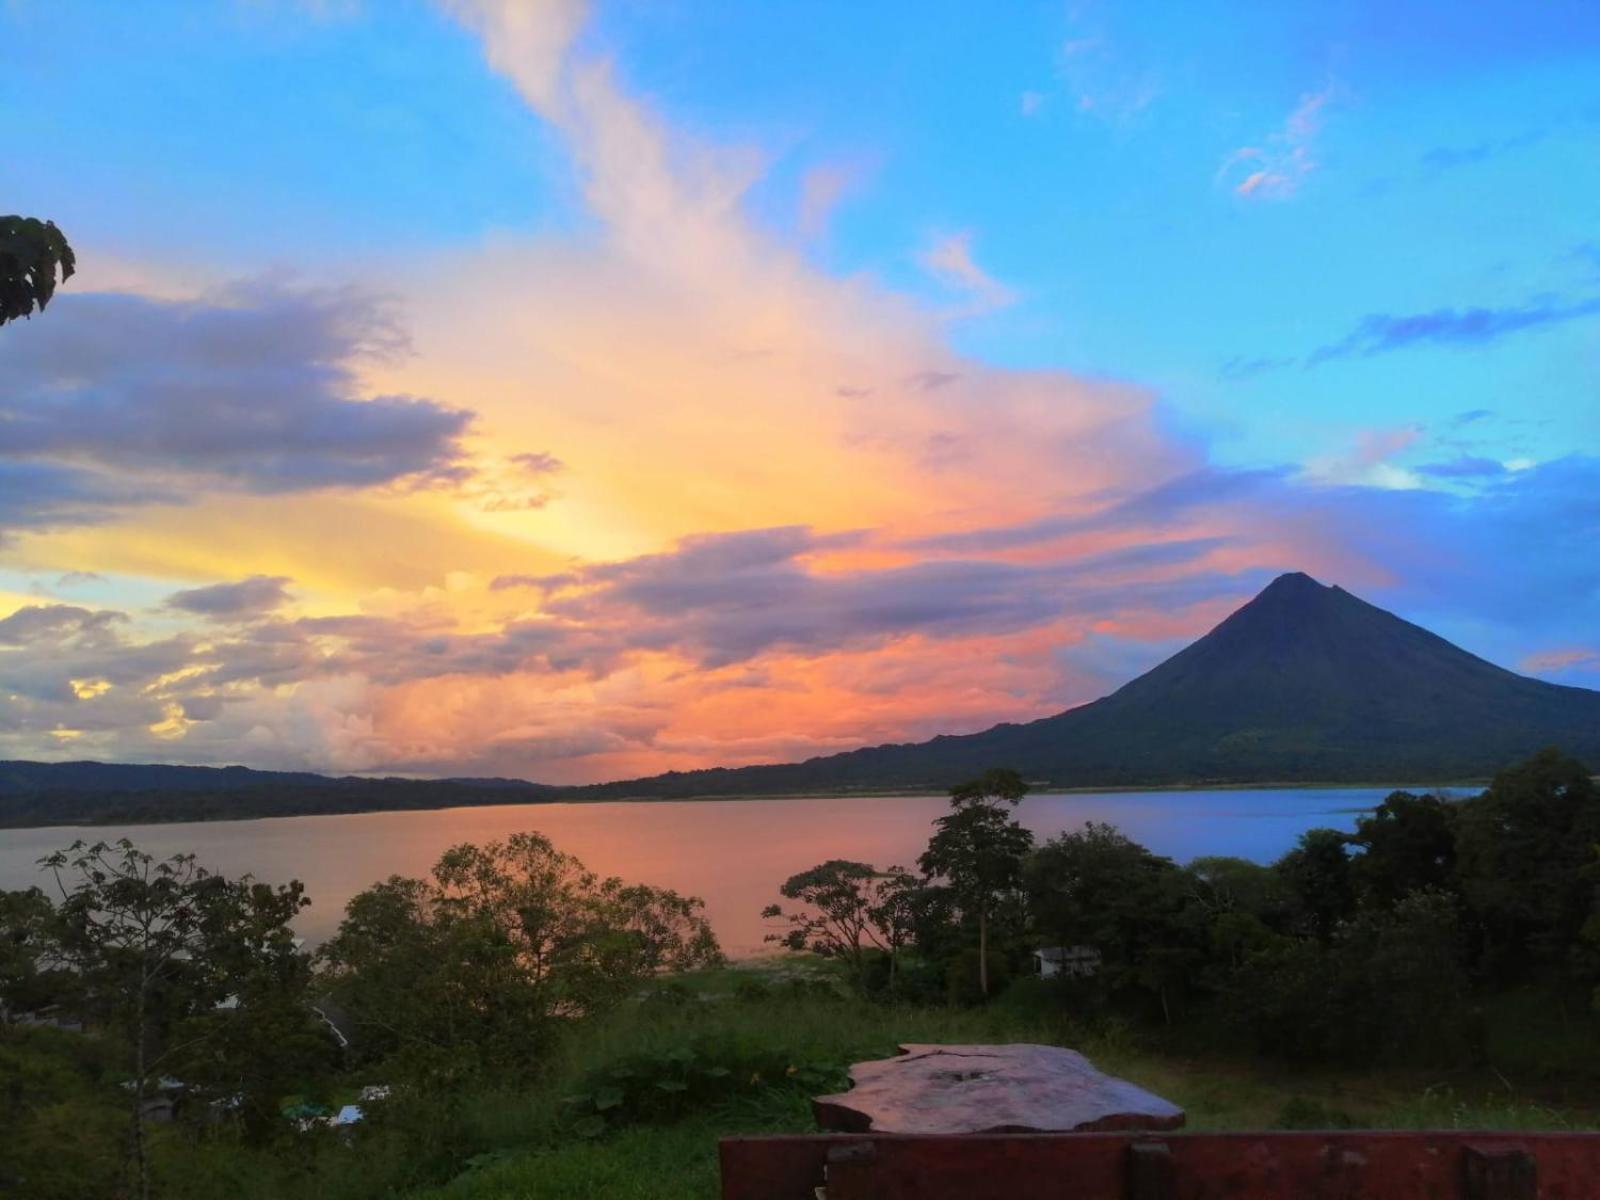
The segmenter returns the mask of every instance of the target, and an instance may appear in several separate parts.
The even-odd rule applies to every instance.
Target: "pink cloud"
[[[1293,195],[1318,166],[1316,142],[1321,130],[1326,109],[1336,96],[1338,90],[1331,85],[1320,91],[1303,95],[1282,126],[1257,144],[1243,146],[1227,156],[1217,174],[1218,181],[1232,180],[1232,192],[1244,198],[1285,199]]]
[[[948,287],[966,294],[970,299],[973,311],[980,312],[1006,307],[1016,302],[1016,293],[979,266],[974,257],[972,231],[962,231],[938,238],[917,255],[918,262],[935,278]]]
[[[1521,660],[1520,667],[1523,671],[1534,674],[1557,673],[1573,670],[1600,670],[1600,649],[1568,648],[1537,652],[1526,656]]]

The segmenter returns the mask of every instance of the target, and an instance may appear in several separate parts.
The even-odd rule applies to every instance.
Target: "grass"
[[[1186,1108],[1190,1130],[1344,1127],[1554,1129],[1596,1128],[1595,1114],[1542,1104],[1492,1077],[1443,1079],[1386,1071],[1297,1071],[1246,1062],[1160,1054],[1118,1030],[1089,1033],[1021,987],[985,1009],[890,1007],[822,993],[827,972],[803,961],[782,966],[770,962],[685,977],[666,999],[630,1006],[582,1031],[551,1065],[550,1079],[533,1092],[479,1097],[462,1114],[473,1144],[487,1148],[448,1183],[403,1192],[408,1200],[687,1200],[717,1195],[717,1138],[732,1134],[814,1132],[806,1089],[763,1082],[660,1123],[625,1124],[597,1139],[579,1139],[563,1128],[561,1099],[613,1065],[692,1048],[707,1062],[748,1063],[778,1054],[796,1064],[836,1064],[892,1054],[899,1042],[1031,1042],[1072,1045],[1108,1072],[1130,1079]]]

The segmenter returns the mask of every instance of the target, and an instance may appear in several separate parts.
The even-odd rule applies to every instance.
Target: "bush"
[[[976,947],[969,947],[945,965],[945,997],[949,1003],[964,1006],[980,1005],[1003,992],[1011,978],[1011,967],[1004,954],[991,948],[988,955],[988,977],[990,992],[987,998],[980,992],[978,967],[979,957]]]
[[[1378,1060],[1450,1066],[1482,1060],[1481,1018],[1467,1002],[1467,979],[1459,957],[1460,931],[1455,899],[1440,892],[1420,891],[1405,897],[1389,912],[1365,910],[1334,928],[1328,945],[1309,939],[1281,938],[1253,955],[1228,979],[1222,1005],[1238,1032],[1260,1052],[1297,1061],[1328,1061],[1357,1065]]]
[[[838,1062],[804,1062],[801,1055],[778,1044],[753,1046],[711,1034],[668,1050],[627,1056],[585,1076],[580,1089],[562,1098],[564,1128],[578,1137],[594,1138],[628,1125],[671,1122],[722,1103],[776,1089],[805,1093],[840,1090],[848,1085],[847,1066]]]

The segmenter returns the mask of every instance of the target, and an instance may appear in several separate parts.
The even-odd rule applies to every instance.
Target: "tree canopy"
[[[858,982],[864,981],[867,951],[874,948],[890,956],[891,976],[898,951],[909,935],[912,914],[908,894],[917,881],[901,867],[881,871],[869,864],[845,860],[830,860],[788,878],[778,889],[784,897],[806,906],[787,913],[776,903],[763,910],[764,919],[785,921],[788,929],[768,934],[764,940],[781,944],[792,950],[808,950],[824,957],[836,957],[848,962]]]
[[[364,1054],[401,1056],[418,1074],[468,1073],[492,1067],[514,1072],[537,1060],[561,1022],[608,1008],[658,971],[698,969],[722,961],[700,900],[668,890],[597,876],[538,833],[519,833],[484,845],[461,844],[445,852],[426,879],[392,877],[352,898],[337,933],[320,951],[325,980],[361,1035]]]
[[[1014,807],[1027,794],[1027,786],[1017,772],[1007,769],[993,769],[951,790],[951,811],[935,821],[935,832],[918,863],[926,877],[944,879],[962,909],[975,918],[978,928],[978,970],[980,994],[989,994],[989,927],[995,908],[1009,895],[1018,894],[1022,880],[1023,859],[1033,845],[1033,834],[1009,816],[1009,806]]]

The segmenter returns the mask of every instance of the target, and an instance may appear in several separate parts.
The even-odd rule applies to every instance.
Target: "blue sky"
[[[0,587],[62,604],[58,567],[102,574],[96,600],[166,630],[175,618],[152,597],[256,574],[296,581],[307,611],[382,607],[523,553],[551,564],[632,560],[701,537],[803,523],[827,536],[867,528],[879,549],[796,551],[823,572],[903,566],[894,548],[929,539],[913,514],[967,528],[1004,527],[1142,492],[1189,472],[1280,481],[1251,495],[1220,489],[1187,519],[1228,545],[1203,561],[1244,593],[1260,572],[1308,565],[1501,661],[1575,683],[1600,681],[1600,573],[1577,560],[1600,525],[1600,9],[1589,3],[978,4],[385,2],[12,0],[0,5],[1,210],[53,216],[78,245],[85,267],[60,305],[67,326],[81,293],[127,292],[149,303],[100,308],[144,329],[216,306],[292,323],[313,359],[284,378],[335,383],[318,404],[404,395],[429,408],[362,413],[361,436],[422,439],[394,455],[322,461],[297,503],[370,524],[413,493],[418,507],[371,540],[434,545],[399,531],[472,509],[460,562],[399,551],[358,579],[320,574],[263,531],[258,572],[188,513],[273,489],[175,451],[115,501],[107,477],[59,479],[63,499],[0,548]],[[954,445],[989,462],[1075,437],[1077,449],[1017,463],[1036,486],[983,493],[934,475],[858,505],[743,466],[769,452],[743,424],[789,446],[794,378],[836,378],[806,461],[897,440],[922,471]],[[1219,610],[1197,592],[1187,627],[1134,620],[1121,607],[1058,633],[1057,658],[1127,637],[1135,665],[1196,631]],[[968,720],[1026,715],[1117,682],[1090,674],[985,684]],[[658,407],[707,432],[677,483],[629,457]],[[730,363],[770,355],[772,375],[702,374],[733,314],[750,319]],[[331,288],[361,292],[360,329],[322,329],[333,310],[300,293]],[[51,471],[113,470],[110,449],[51,449]],[[89,530],[110,520],[161,550],[111,555]],[[519,451],[559,459],[557,482],[508,483]],[[751,755],[804,743],[804,713],[751,739]],[[1520,558],[1534,602],[1504,580],[1506,558]],[[890,377],[923,398],[880,406]],[[1015,398],[1046,378],[1060,399]],[[409,354],[369,354],[380,332]],[[736,391],[767,396],[741,417]]]
[[[1367,315],[1521,306],[1600,293],[1600,173],[1592,169],[1600,142],[1600,13],[1588,4],[1291,4],[1018,5],[1001,19],[987,6],[662,3],[600,7],[584,39],[617,59],[636,88],[686,128],[761,147],[771,166],[748,200],[760,220],[792,228],[806,171],[834,167],[849,176],[829,230],[805,249],[832,272],[870,272],[933,303],[950,299],[917,263],[918,251],[937,237],[967,231],[981,266],[1016,294],[1017,303],[961,322],[956,344],[995,362],[1109,374],[1148,382],[1229,460],[1309,459],[1361,427],[1408,421],[1432,424],[1484,407],[1542,424],[1495,430],[1495,453],[1543,458],[1600,440],[1600,404],[1593,403],[1593,322],[1573,321],[1462,350],[1454,346],[1229,378],[1228,363],[1299,358],[1344,336]],[[13,3],[4,11],[4,105],[16,116],[4,178],[14,205],[54,213],[81,236],[129,250],[204,256],[249,270],[472,241],[492,231],[582,226],[568,166],[505,82],[484,71],[476,40],[433,6],[157,3]],[[1306,96],[1327,96],[1307,145],[1311,166],[1282,199],[1244,200],[1225,161],[1240,147],[1272,143]]]

